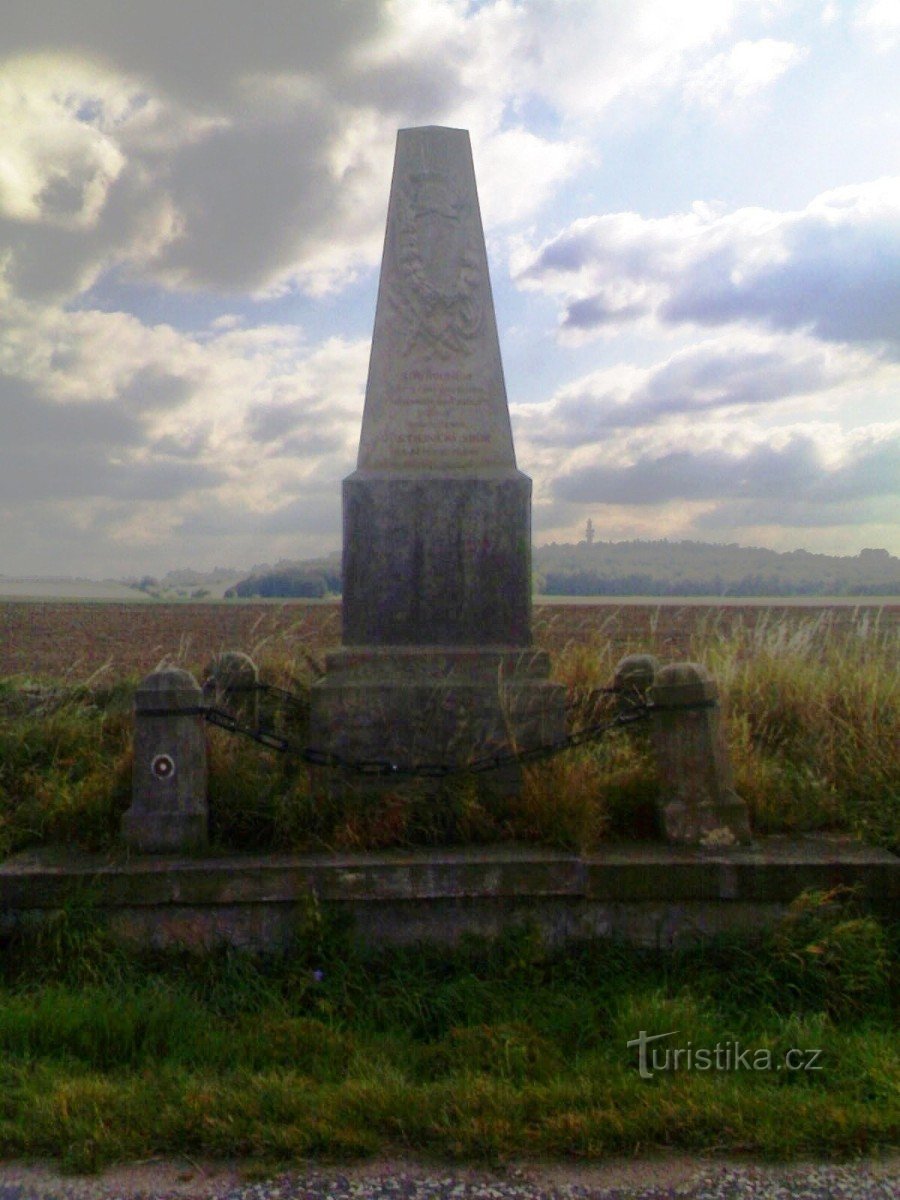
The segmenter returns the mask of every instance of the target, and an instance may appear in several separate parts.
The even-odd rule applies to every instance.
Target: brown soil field
[[[197,603],[152,604],[9,601],[0,603],[0,676],[61,679],[78,684],[100,671],[105,680],[149,672],[165,659],[199,672],[215,654],[227,649],[240,649],[257,659],[295,657],[305,650],[315,656],[340,643],[340,605],[296,602],[223,604]],[[689,658],[691,638],[699,626],[725,635],[739,623],[754,628],[760,621],[802,625],[821,620],[836,628],[900,628],[900,605],[739,605],[602,603],[598,604],[538,604],[534,609],[535,644],[555,652],[572,642],[611,643],[615,656],[638,650],[656,652],[665,662]]]

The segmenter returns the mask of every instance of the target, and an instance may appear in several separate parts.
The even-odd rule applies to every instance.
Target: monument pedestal
[[[564,687],[549,680],[549,660],[545,651],[509,646],[445,647],[360,647],[336,649],[326,656],[326,674],[312,689],[310,744],[353,763],[391,763],[404,770],[435,767],[462,767],[485,757],[540,746],[565,736]],[[372,789],[373,778],[354,770],[331,768],[315,771],[316,783],[330,793]],[[489,790],[516,791],[521,776],[517,765],[478,776]],[[393,789],[408,776],[384,781]]]
[[[526,646],[530,643],[531,581],[530,514],[531,480],[516,469],[390,472],[358,470],[343,482],[343,644],[378,646]]]

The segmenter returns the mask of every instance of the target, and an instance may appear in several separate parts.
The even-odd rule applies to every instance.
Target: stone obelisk
[[[357,470],[343,482],[343,648],[328,655],[326,676],[313,690],[310,743],[352,761],[386,760],[401,766],[455,765],[560,737],[564,728],[562,688],[549,682],[547,655],[531,649],[531,480],[517,470],[469,138],[465,130],[425,126],[398,132]]]

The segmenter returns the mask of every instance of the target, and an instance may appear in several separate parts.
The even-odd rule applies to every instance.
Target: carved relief
[[[390,286],[387,297],[393,333],[400,339],[401,354],[407,355],[413,350],[433,354],[443,359],[464,352],[470,340],[478,334],[485,319],[478,240],[464,194],[455,188],[446,175],[430,170],[411,175],[397,200],[393,247],[395,270],[389,274]]]

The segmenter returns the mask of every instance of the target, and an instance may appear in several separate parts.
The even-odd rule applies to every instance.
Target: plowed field
[[[340,642],[340,606],[335,604],[212,603],[138,604],[14,601],[0,603],[0,676],[23,675],[80,682],[102,669],[105,679],[153,670],[164,658],[198,671],[218,652],[238,648],[257,658],[297,654],[302,648],[316,655]],[[900,626],[900,605],[737,605],[601,603],[536,605],[534,624],[536,644],[556,652],[571,641],[610,642],[617,654],[639,649],[658,653],[669,662],[689,657],[691,636],[699,628],[725,636],[737,622],[754,628],[759,622],[801,624],[822,619],[832,626],[860,628]]]

